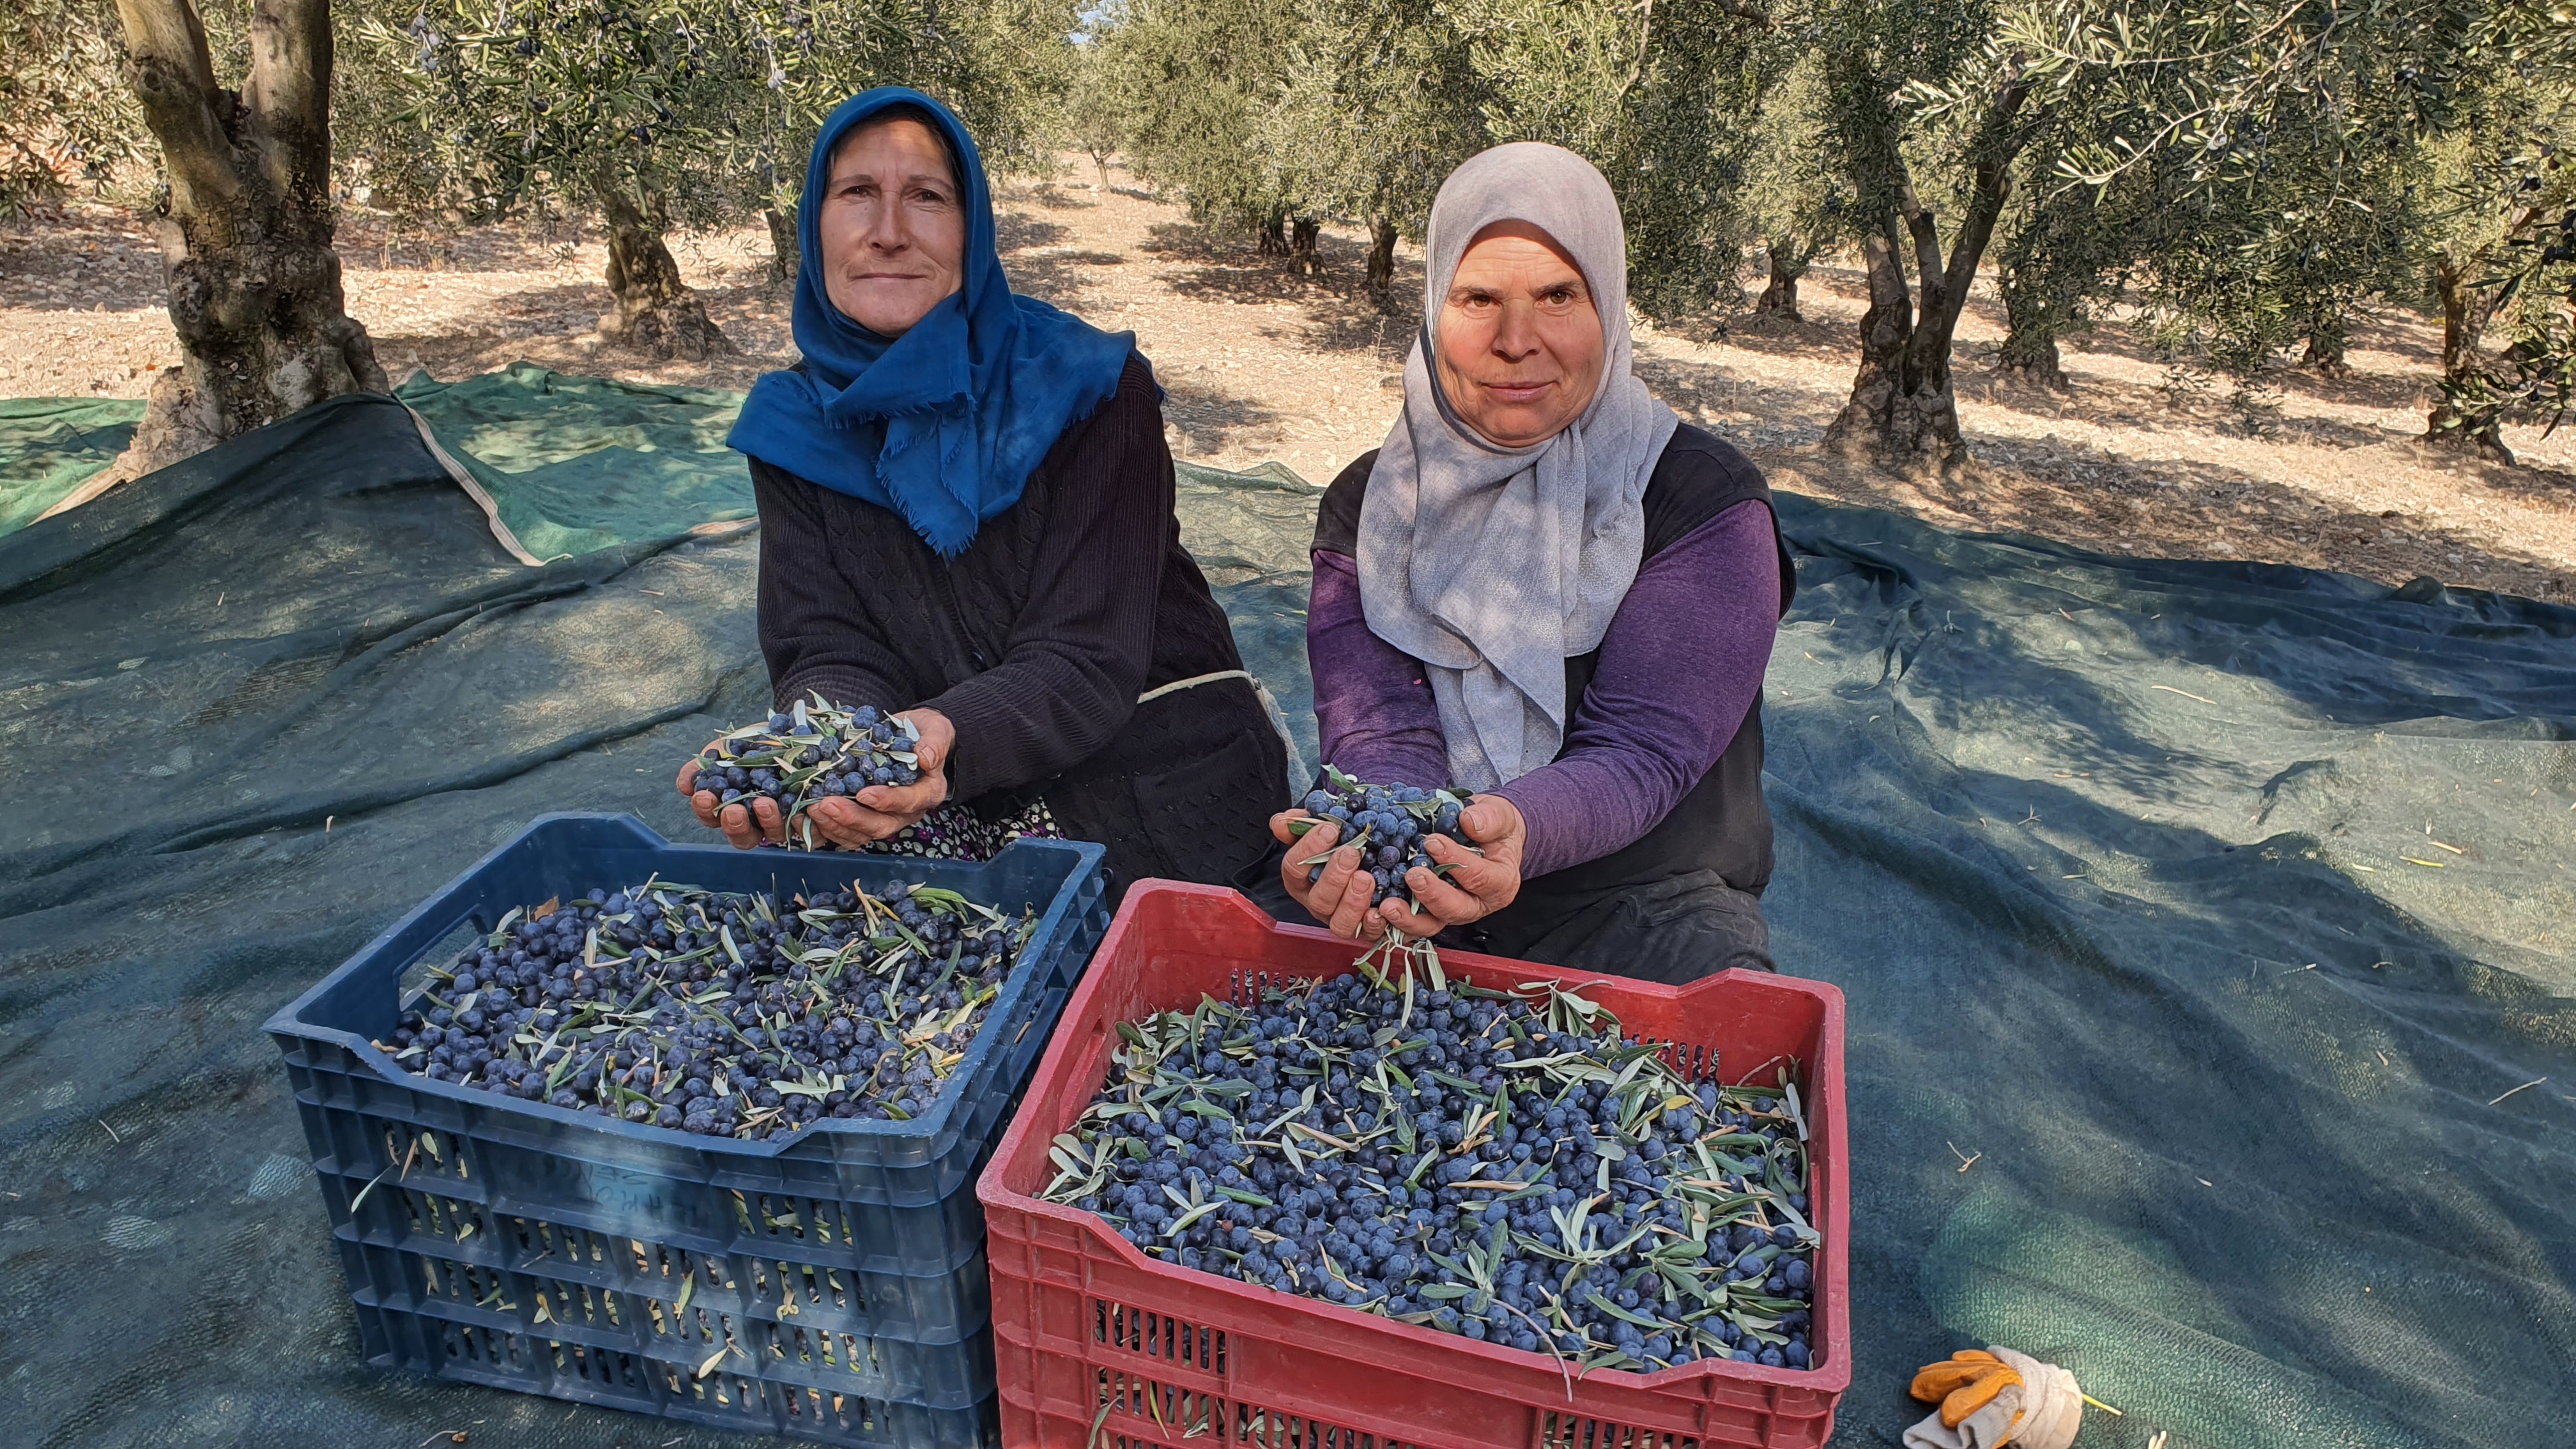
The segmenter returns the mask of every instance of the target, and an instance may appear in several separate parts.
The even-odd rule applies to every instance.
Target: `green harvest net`
[[[1890,1446],[1921,1411],[1901,1390],[1915,1365],[1994,1340],[2063,1364],[2127,1417],[2087,1416],[2085,1449],[2443,1449],[2556,1449],[2576,1436],[2576,1071],[2576,611],[2494,595],[2253,565],[2124,560],[1783,496],[1802,585],[1764,692],[1780,869],[1767,899],[1782,969],[1839,983],[1849,1000],[1854,1372],[1836,1442]],[[33,1446],[418,1444],[433,1433],[536,1448],[749,1444],[735,1434],[369,1369],[265,1018],[490,847],[548,809],[629,809],[674,838],[694,831],[669,782],[681,757],[767,703],[751,608],[757,564],[738,464],[717,450],[729,397],[511,372],[408,395],[538,565],[522,563],[393,402],[341,398],[0,540],[0,762],[13,786],[0,851],[0,1242],[7,1421]],[[1301,721],[1310,708],[1301,637],[1313,490],[1288,475],[1184,470],[1179,508],[1254,668]],[[48,457],[67,457],[100,420],[57,416]]]

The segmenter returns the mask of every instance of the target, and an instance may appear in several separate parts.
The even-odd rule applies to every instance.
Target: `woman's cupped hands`
[[[1308,812],[1294,809],[1271,817],[1272,835],[1289,846],[1280,869],[1287,894],[1339,937],[1370,940],[1393,930],[1418,939],[1480,919],[1508,906],[1517,896],[1527,826],[1517,807],[1503,796],[1479,795],[1459,815],[1460,841],[1439,833],[1427,837],[1424,849],[1435,867],[1415,867],[1404,876],[1413,904],[1394,897],[1372,903],[1376,887],[1358,848],[1337,844],[1342,826],[1331,818],[1320,818],[1300,837],[1290,822],[1308,818]]]
[[[902,715],[919,735],[913,747],[920,778],[904,786],[871,785],[848,797],[831,796],[813,802],[799,816],[820,840],[847,849],[859,849],[885,839],[914,824],[948,799],[946,768],[956,739],[954,724],[938,710],[915,709]],[[702,824],[721,831],[734,847],[748,850],[763,843],[806,846],[815,843],[801,838],[790,842],[787,813],[768,796],[723,805],[715,792],[695,787],[699,764],[694,758],[681,768],[675,784]]]

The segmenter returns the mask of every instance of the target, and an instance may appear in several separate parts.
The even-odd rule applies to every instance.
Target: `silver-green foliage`
[[[1473,36],[1472,56],[1484,90],[1488,141],[1543,140],[1566,146],[1595,161],[1620,197],[1628,235],[1631,297],[1648,316],[1666,318],[1739,302],[1741,258],[1758,225],[1744,181],[1756,152],[1756,117],[1795,55],[1791,41],[1748,7],[1705,5],[1651,7],[1616,3],[1551,4],[1533,0],[1466,0],[1455,7]]]
[[[1109,104],[1129,168],[1155,185],[1176,192],[1203,222],[1247,228],[1264,228],[1307,204],[1294,179],[1283,174],[1258,141],[1268,113],[1281,97],[1299,32],[1300,9],[1276,0],[1129,0],[1096,20],[1078,63],[1106,73],[1087,80],[1084,89]]]
[[[2471,443],[2502,456],[2499,425],[2508,418],[2531,419],[2554,429],[2576,405],[2576,166],[2568,162],[2576,143],[2576,8],[2561,0],[2523,0],[2498,5],[2472,32],[2469,45],[2479,83],[2433,154],[2446,207],[2430,240],[2434,288],[2445,319],[2443,395],[2428,421],[2435,439]],[[2491,321],[2502,322],[2509,343],[2500,362],[2488,363],[2477,346]]]
[[[103,0],[30,0],[0,9],[0,219],[10,218],[32,204],[61,199],[68,193],[107,194],[140,163],[148,163],[153,147],[134,96],[119,72],[124,54],[114,7]]]
[[[1394,236],[1421,238],[1437,188],[1457,163],[1487,144],[1481,103],[1488,97],[1454,7],[1418,0],[1308,0],[1298,8],[1303,23],[1280,92],[1256,135],[1262,164],[1309,209],[1361,219],[1370,225],[1390,261]]]
[[[2267,3],[2194,4],[2140,12],[2112,10],[2070,26],[2060,5],[2014,12],[2004,32],[2041,70],[2084,74],[2099,103],[2052,161],[2051,189],[2081,188],[2104,198],[2107,230],[2128,242],[2149,334],[2175,356],[2202,360],[2240,379],[2256,379],[2297,343],[2322,365],[2338,364],[2348,322],[2384,294],[2412,292],[2428,198],[2420,143],[2454,110],[2458,7],[2443,3],[2334,9],[2271,0]]]
[[[1748,135],[1749,150],[1738,198],[1752,233],[1765,250],[1771,282],[1765,293],[1765,306],[1795,313],[1794,286],[1818,257],[1855,240],[1861,217],[1847,173],[1817,141],[1825,122],[1826,95],[1820,55],[1803,43],[1792,48],[1793,59],[1780,79],[1762,96],[1757,118]]]
[[[1102,26],[1094,58],[1129,107],[1122,134],[1131,166],[1184,196],[1200,218],[1261,227],[1289,214],[1343,216],[1371,228],[1380,268],[1397,235],[1420,240],[1437,187],[1460,161],[1493,144],[1524,139],[1560,143],[1594,160],[1622,194],[1630,234],[1632,295],[1647,312],[1664,314],[1733,300],[1746,222],[1738,205],[1755,102],[1788,55],[1748,7],[1643,7],[1606,0],[1303,0],[1289,5],[1134,0]]]
[[[812,0],[731,0],[713,5],[666,0],[438,0],[406,15],[389,6],[364,20],[357,39],[402,78],[400,105],[388,107],[389,129],[407,130],[411,173],[385,178],[395,200],[452,204],[474,217],[589,199],[606,177],[631,185],[678,223],[717,224],[764,206],[792,205],[818,123],[838,101],[875,84],[902,83],[927,91],[958,109],[989,159],[1006,168],[1036,164],[1063,74],[1073,6],[1048,0]]]

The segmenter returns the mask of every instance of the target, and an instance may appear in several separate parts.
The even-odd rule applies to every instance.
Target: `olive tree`
[[[1175,190],[1203,223],[1243,227],[1257,232],[1262,253],[1289,256],[1298,241],[1305,242],[1304,265],[1313,255],[1312,205],[1297,175],[1278,166],[1261,135],[1297,61],[1303,10],[1282,0],[1130,0],[1099,18],[1080,63],[1102,68],[1091,84],[1097,92],[1123,96],[1131,103],[1120,124],[1120,145],[1131,169],[1158,187]],[[1293,241],[1289,232],[1292,215],[1308,219]]]
[[[1530,0],[1461,0],[1448,9],[1471,38],[1469,52],[1484,98],[1486,141],[1537,140],[1560,144],[1593,160],[1619,196],[1626,225],[1630,295],[1644,313],[1663,320],[1740,302],[1743,253],[1761,228],[1746,182],[1761,147],[1758,122],[1767,99],[1795,58],[1796,43],[1753,4],[1651,7],[1601,0],[1543,4]]]
[[[2167,340],[2188,339],[2243,376],[2292,341],[2331,361],[2346,317],[2396,275],[2412,199],[2411,138],[2438,124],[2452,90],[2468,0],[2404,0],[2382,7],[2315,7],[2310,0],[2179,0],[2147,11],[2097,0],[2024,0],[2012,5],[1825,0],[1817,12],[1831,123],[1826,134],[1858,192],[1871,294],[1855,388],[1827,441],[1884,458],[1945,464],[1964,456],[1951,378],[1952,340],[1970,281],[1999,228],[2015,215],[2042,229],[2005,257],[2019,263],[2025,355],[2046,359],[2051,313],[2073,315],[2073,300],[2133,262],[2149,278]],[[2086,188],[2107,212],[2086,218],[2061,204],[2068,189]],[[2015,191],[2034,182],[2050,189],[2015,213]],[[1956,220],[1945,227],[1933,203],[1947,191]]]
[[[1952,377],[1953,341],[1972,281],[2016,183],[2016,163],[2074,91],[2066,72],[2035,71],[2022,50],[1990,41],[1984,4],[1872,0],[1829,0],[1817,13],[1828,130],[1824,139],[1851,183],[1870,300],[1861,324],[1859,365],[1850,397],[1826,431],[1827,446],[1889,462],[1946,466],[1965,458]],[[1935,159],[1960,172],[1958,219],[1945,226],[1917,170]]]
[[[1257,133],[1269,173],[1307,208],[1359,218],[1370,234],[1363,284],[1382,306],[1392,306],[1391,287],[1398,236],[1422,237],[1431,201],[1450,170],[1486,143],[1479,103],[1485,95],[1470,58],[1467,38],[1446,6],[1427,0],[1307,0],[1280,94]]]
[[[58,199],[77,182],[96,192],[105,190],[129,164],[144,160],[153,144],[136,96],[123,80],[123,54],[114,7],[105,0],[33,0],[0,10],[0,219],[16,215],[31,205]]]
[[[480,220],[563,203],[596,207],[608,237],[607,280],[615,309],[601,319],[601,336],[660,356],[702,359],[734,350],[682,277],[663,237],[705,194],[692,186],[694,160],[709,148],[701,123],[722,83],[709,74],[707,46],[683,7],[654,0],[437,0],[402,24],[379,17],[368,32],[380,54],[408,57],[405,119],[424,138],[442,183],[458,190],[467,214]],[[713,219],[701,208],[688,219]]]
[[[264,0],[249,15],[245,75],[237,90],[219,84],[205,25],[191,0],[117,0],[127,78],[161,159],[167,191],[155,209],[182,365],[157,379],[130,451],[113,470],[121,477],[149,471],[329,397],[387,385],[366,332],[346,311],[334,241],[331,103],[334,49],[329,0]]]
[[[1525,139],[1559,144],[1594,161],[1620,196],[1627,224],[1631,297],[1650,315],[1669,316],[1735,301],[1748,217],[1739,200],[1759,94],[1786,64],[1789,51],[1752,5],[1649,8],[1608,0],[1540,3],[1536,0],[1304,0],[1285,78],[1257,133],[1262,178],[1279,194],[1364,224],[1370,236],[1365,285],[1387,307],[1398,239],[1421,239],[1437,189],[1459,162],[1490,145]]]
[[[2420,273],[2414,239],[2423,226],[2424,174],[2418,147],[2401,135],[2373,145],[2284,125],[2259,137],[2270,167],[2252,179],[2213,189],[2151,187],[2157,211],[2127,234],[2146,242],[2140,295],[2151,335],[2169,352],[2203,357],[2218,371],[2243,383],[2256,382],[2290,356],[2328,376],[2345,376],[2344,353],[2352,323],[2392,292],[2412,294]]]
[[[410,122],[429,142],[447,184],[462,186],[477,214],[496,216],[546,206],[595,207],[609,239],[607,278],[616,309],[602,319],[601,335],[660,356],[699,359],[734,350],[681,275],[664,239],[673,229],[720,225],[763,211],[776,249],[773,276],[791,275],[806,153],[825,113],[850,94],[876,84],[909,83],[954,105],[998,164],[1034,158],[1037,123],[1059,78],[1072,5],[1041,0],[951,0],[733,0],[716,6],[659,0],[436,0],[403,25],[380,20],[370,33],[381,50],[409,56]]]
[[[1783,76],[1760,98],[1739,198],[1765,254],[1766,279],[1755,305],[1755,315],[1802,321],[1798,286],[1816,259],[1853,241],[1858,213],[1849,180],[1818,140],[1826,123],[1822,65],[1814,48],[1801,45]]]
[[[1069,0],[995,0],[941,4],[928,0],[740,0],[728,8],[695,7],[710,74],[718,83],[705,93],[719,110],[696,130],[709,146],[693,184],[716,195],[715,208],[728,216],[753,209],[764,215],[773,244],[772,280],[791,280],[798,266],[797,213],[808,153],[824,118],[850,95],[880,84],[904,84],[938,97],[966,122],[989,168],[1003,172],[1047,170],[1049,128],[1063,111],[1076,70],[1066,35],[1077,20]]]
[[[2501,6],[2473,31],[2467,48],[2471,91],[2433,151],[2448,209],[2425,239],[2432,292],[2443,321],[2440,392],[2428,419],[2426,441],[2505,463],[2515,461],[2500,432],[2508,416],[2544,418],[2553,429],[2576,402],[2576,169],[2567,160],[2576,143],[2576,39],[2534,4]],[[2500,363],[2488,363],[2481,351],[2482,336],[2500,319],[2513,337]]]

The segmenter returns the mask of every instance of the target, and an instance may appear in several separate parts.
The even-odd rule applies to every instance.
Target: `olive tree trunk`
[[[116,0],[128,55],[125,73],[163,155],[169,197],[156,222],[182,364],[156,381],[132,445],[102,478],[110,481],[139,476],[332,396],[387,387],[366,330],[346,312],[330,191],[329,104],[333,51],[329,0],[264,0],[250,9],[250,67],[240,92],[222,89],[216,81],[201,19],[189,0]]]
[[[1952,372],[1954,334],[1973,279],[2011,190],[2010,166],[2020,146],[2004,141],[2027,90],[2017,78],[2001,87],[1985,118],[1965,214],[1955,230],[1945,259],[1937,218],[1921,200],[1889,131],[1860,146],[1863,169],[1877,174],[1857,176],[1862,195],[1887,195],[1893,202],[1862,242],[1871,301],[1861,323],[1861,359],[1850,396],[1826,432],[1824,443],[1831,449],[1898,466],[1947,468],[1968,458],[1957,414]],[[1920,298],[1909,287],[1904,254],[1910,240]]]
[[[1786,236],[1773,236],[1765,239],[1768,276],[1764,289],[1758,297],[1754,309],[1757,316],[1776,316],[1790,322],[1804,321],[1800,310],[1798,288],[1818,249],[1815,244]]]
[[[2425,442],[2509,465],[2517,459],[2501,438],[2500,414],[2491,411],[2473,415],[2459,408],[2455,394],[2473,382],[2480,367],[2478,356],[2481,338],[2500,301],[2500,288],[2479,285],[2479,274],[2490,269],[2484,250],[2465,258],[2443,255],[2434,266],[2434,287],[2443,313],[2442,394],[2429,415]],[[2520,230],[2524,219],[2519,218],[2509,236]]]
[[[1320,220],[1300,217],[1290,223],[1289,268],[1292,273],[1304,275],[1318,275],[1323,269],[1319,253]]]
[[[662,235],[608,162],[601,162],[593,184],[609,231],[607,282],[617,307],[599,320],[602,338],[661,358],[700,361],[738,351],[706,314],[701,298],[686,285]]]
[[[2036,287],[2019,287],[2007,276],[2001,289],[2007,317],[2007,334],[1999,349],[1995,370],[2003,379],[2061,392],[2072,390],[2064,368],[2057,334],[2066,310]]]
[[[789,204],[764,208],[764,214],[773,248],[768,274],[768,284],[773,290],[793,285],[801,269],[801,248],[796,205]]]
[[[1366,289],[1378,307],[1385,310],[1391,306],[1398,229],[1393,217],[1379,215],[1369,218],[1371,240],[1364,273]]]
[[[1285,211],[1277,211],[1266,216],[1259,230],[1257,255],[1285,257],[1289,255],[1289,244],[1287,232],[1287,217]]]
[[[2348,379],[2353,372],[2347,360],[2348,330],[2341,316],[2320,318],[2310,327],[2300,364],[2327,378],[2338,380]]]

